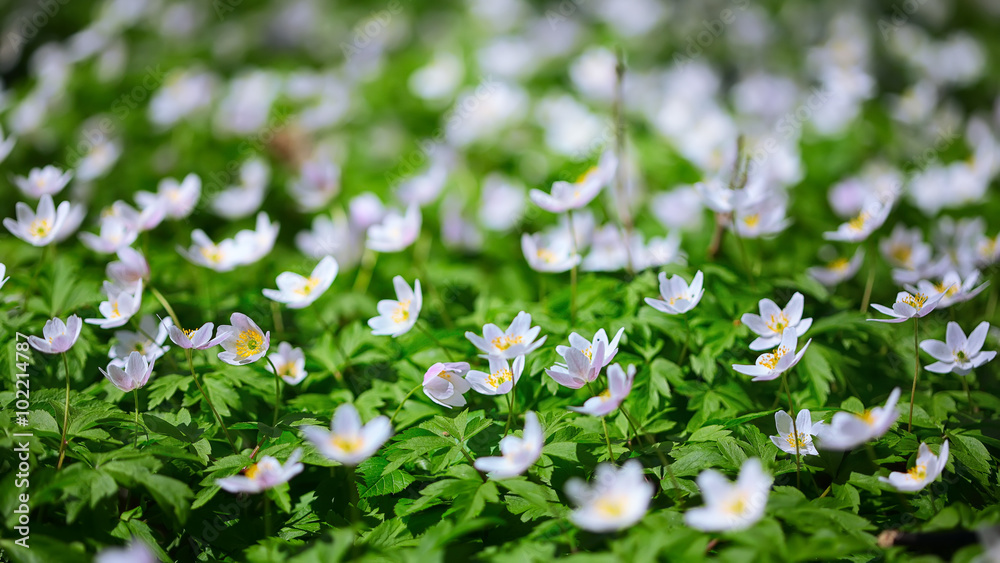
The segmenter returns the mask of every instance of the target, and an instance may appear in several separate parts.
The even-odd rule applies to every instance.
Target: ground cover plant
[[[0,365],[0,562],[375,561],[973,561],[1000,561],[997,264],[1000,260],[998,11],[992,2],[812,2],[498,1],[365,3],[109,0],[6,3],[0,15]]]

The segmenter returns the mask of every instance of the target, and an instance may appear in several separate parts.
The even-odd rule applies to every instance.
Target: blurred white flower
[[[544,435],[536,414],[530,410],[524,413],[525,422],[522,437],[508,435],[501,439],[499,446],[501,456],[495,457],[480,457],[474,461],[474,466],[477,470],[487,473],[494,479],[503,479],[517,476],[522,474],[526,471],[540,458],[544,444]]]
[[[288,342],[279,343],[277,351],[269,355],[268,357],[274,365],[277,370],[277,374],[289,385],[295,385],[301,382],[306,377],[308,373],[305,369],[305,356],[302,348],[294,347]],[[266,365],[267,370],[273,372],[271,364]]]
[[[765,472],[759,459],[751,457],[742,464],[737,482],[731,483],[723,474],[711,469],[703,470],[696,479],[706,506],[689,510],[684,514],[684,521],[689,526],[704,532],[735,531],[750,528],[763,517],[773,479],[771,475]]]
[[[879,481],[890,485],[900,492],[918,492],[934,481],[942,474],[947,464],[949,456],[949,443],[946,439],[941,446],[939,455],[935,456],[925,442],[921,442],[918,451],[918,455],[913,467],[906,472],[891,472],[888,477],[879,476]]]
[[[346,403],[338,406],[331,423],[331,432],[315,426],[303,427],[304,437],[312,443],[319,453],[330,459],[349,466],[355,466],[374,454],[392,434],[392,428],[388,417],[380,416],[363,425],[356,409],[352,404]]]
[[[277,276],[277,290],[267,288],[263,289],[263,295],[271,300],[286,304],[289,308],[296,309],[305,307],[313,303],[330,287],[338,272],[338,262],[331,256],[326,256],[316,265],[308,277],[292,272],[283,272]]]
[[[303,471],[304,465],[298,461],[302,458],[302,448],[297,448],[288,458],[283,466],[276,458],[269,456],[263,456],[260,461],[251,465],[240,475],[216,479],[215,483],[222,489],[232,493],[259,493],[287,482],[293,477]]]
[[[589,485],[579,478],[572,478],[566,482],[566,494],[577,507],[569,516],[570,520],[582,529],[600,533],[625,529],[637,523],[646,513],[655,488],[643,476],[642,464],[635,460],[629,460],[620,468],[615,468],[611,463],[602,463],[596,468],[594,481]]]
[[[823,426],[817,435],[819,439],[819,448],[825,450],[846,451],[854,448],[868,441],[884,435],[899,417],[900,413],[896,406],[901,394],[900,388],[896,387],[890,394],[884,406],[871,408],[858,415],[847,412],[839,412],[834,415],[830,423]]]
[[[45,195],[51,196],[60,193],[73,177],[74,173],[72,170],[64,172],[55,166],[49,165],[42,168],[33,168],[27,177],[16,176],[13,181],[24,195],[34,199],[38,199]]]
[[[623,370],[619,363],[607,368],[608,388],[597,395],[588,399],[582,407],[567,407],[572,411],[599,417],[604,416],[616,410],[631,392],[636,369],[634,365],[628,365],[627,370]]]
[[[419,207],[411,204],[406,210],[405,215],[394,209],[388,211],[380,223],[368,227],[366,244],[368,248],[380,252],[399,252],[410,246],[419,236],[421,225],[421,212]]]
[[[105,280],[103,289],[108,299],[99,304],[98,310],[104,317],[85,319],[86,323],[99,325],[103,329],[120,327],[129,321],[138,311],[141,305],[143,284],[141,278],[131,287],[121,288]]]
[[[36,213],[24,202],[18,202],[15,207],[17,219],[5,218],[2,223],[13,235],[30,244],[37,247],[46,246],[54,241],[61,232],[71,212],[71,203],[62,201],[56,209],[51,196],[46,194],[41,196]]]
[[[164,210],[167,217],[174,219],[183,219],[190,215],[194,209],[200,197],[202,184],[200,177],[196,174],[190,173],[180,182],[173,178],[164,178],[159,182],[156,194],[143,191],[137,192],[135,196],[136,202],[144,209],[154,206],[161,206]]]

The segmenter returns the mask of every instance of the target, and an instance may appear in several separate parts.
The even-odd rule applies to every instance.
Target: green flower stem
[[[137,448],[137,438],[140,426],[139,423],[139,410],[138,389],[134,389],[133,391],[135,406],[135,421],[136,429],[135,427],[133,446]]]
[[[512,378],[512,387],[510,392],[508,396],[509,405],[507,423],[505,429],[505,434],[508,432],[512,424],[512,420],[516,415],[516,383]]]
[[[912,420],[915,395],[919,372],[920,365],[919,354],[919,321],[918,317],[914,317],[914,340],[915,362],[915,366],[913,382],[911,392],[911,397],[907,431],[912,433]]]
[[[431,333],[430,330],[421,323],[422,319],[418,319],[415,325],[418,329],[430,338],[435,344],[438,347],[444,352],[445,357],[449,363],[453,361],[448,348],[444,346],[444,344]]]
[[[471,454],[462,442],[457,436],[453,436],[457,443],[461,452],[470,465],[475,469],[474,459]],[[477,472],[480,476],[483,482],[486,483],[488,479],[485,474],[480,472],[476,469]]]
[[[66,390],[64,408],[64,416],[60,444],[59,454],[57,464],[57,471],[61,469],[65,457],[66,437],[68,425],[70,394],[70,374],[67,353],[63,351],[62,355],[65,370],[66,386]]]
[[[670,478],[674,488],[678,490],[678,496],[682,490],[672,470],[671,464],[664,454],[659,449],[655,447],[656,443],[655,439],[651,436],[647,434],[641,435],[648,441],[649,445],[653,448],[661,463]],[[619,408],[625,416],[637,439],[640,435],[639,429],[628,411],[623,404]]]
[[[797,424],[796,417],[797,413],[794,404],[792,395],[787,380],[787,371],[781,377],[784,388],[787,394],[791,415],[793,430],[793,435],[795,447],[796,467],[796,475],[797,487],[801,489],[801,460],[799,444],[799,434],[797,428]]]
[[[193,360],[193,355],[191,349],[185,349],[192,377],[206,402],[209,406],[224,433],[227,440],[231,446],[236,455],[240,452],[235,445],[221,417],[211,401],[208,395],[200,382],[194,369]]]
[[[971,395],[971,391],[967,379],[968,376],[959,376],[959,378],[962,383],[964,390],[966,394],[970,410],[974,413],[978,413],[978,408],[975,404]]]
[[[274,410],[272,426],[276,426],[279,418],[280,402],[280,384],[281,378],[276,367],[271,359],[265,355],[264,358],[272,368],[275,379],[275,395]]]
[[[571,292],[570,315],[570,320],[571,324],[575,322],[576,314],[577,281],[578,275],[578,266],[574,265],[571,270]],[[570,209],[567,213],[569,229],[569,234],[572,244],[574,255],[578,254],[573,217],[573,211]]]
[[[362,262],[352,290],[356,293],[365,293],[368,289],[377,260],[378,256],[378,252],[366,248],[362,257]]]
[[[680,355],[677,363],[679,367],[683,365],[690,347],[690,327],[689,322],[687,317],[687,313],[682,313],[682,319],[685,330],[685,342]]]
[[[390,418],[390,425],[392,424],[406,402],[417,390],[422,388],[424,384],[420,383],[411,389],[402,399]]]
[[[160,292],[155,287],[149,286],[149,289],[154,296],[164,308],[168,315],[173,321],[175,325],[179,330],[182,326],[178,317],[172,308]]]
[[[602,427],[603,425],[604,434],[609,456],[609,461],[614,461],[614,456],[610,441],[609,433],[605,418],[606,417],[601,417]]]
[[[860,313],[865,313],[868,309],[873,288],[876,276],[876,265],[877,249],[873,242],[869,242],[866,258],[869,264],[869,273],[862,302],[860,308]]]

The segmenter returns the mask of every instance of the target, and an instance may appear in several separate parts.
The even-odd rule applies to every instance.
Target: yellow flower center
[[[724,503],[723,507],[724,511],[732,515],[741,515],[746,511],[747,505],[747,495],[740,493],[735,496]]]
[[[295,375],[296,371],[296,364],[290,361],[283,364],[277,366],[278,370],[278,375],[285,376],[291,376]]]
[[[849,265],[849,261],[845,258],[837,258],[828,264],[828,268],[835,271],[842,272],[847,270]]]
[[[592,348],[593,347],[588,346],[587,348],[582,351],[582,352],[588,359],[592,361],[593,360],[592,353],[593,355]]]
[[[793,448],[797,447],[801,450],[806,448],[806,435],[802,432],[798,432],[797,435],[790,434],[785,438],[789,445]]]
[[[581,184],[585,182],[590,176],[598,170],[598,166],[592,166],[577,177],[576,184]],[[574,193],[575,197],[579,197],[580,193],[578,190]]]
[[[779,347],[772,353],[767,353],[762,355],[758,362],[762,366],[772,370],[776,368],[777,365],[784,355],[786,355],[790,350],[786,347]]]
[[[258,464],[254,463],[247,468],[245,472],[245,476],[250,479],[255,479],[259,471]]]
[[[874,414],[871,409],[867,409],[859,417],[867,424],[870,426],[874,425],[876,421]]]
[[[960,363],[964,363],[969,361],[969,357],[964,350],[960,350],[954,353],[955,359]]]
[[[928,299],[927,295],[920,293],[915,295],[911,295],[907,293],[907,294],[899,299],[899,303],[904,303],[914,308],[919,310],[924,306]]]
[[[117,318],[121,316],[119,309],[119,303],[116,301],[112,303],[112,309],[111,314],[109,318]]]
[[[363,442],[361,436],[354,436],[346,437],[338,435],[331,437],[330,442],[334,447],[339,449],[346,453],[352,453],[362,448]]]
[[[37,238],[43,238],[51,232],[52,226],[48,220],[42,219],[36,219],[31,222],[28,230],[31,235]]]
[[[235,346],[237,355],[242,358],[247,358],[257,353],[261,346],[263,339],[262,335],[258,332],[252,329],[246,329],[239,334],[236,340]]]
[[[520,335],[516,336],[508,336],[507,335],[495,337],[491,342],[499,351],[505,351],[513,345],[523,343],[523,336]]]
[[[909,266],[911,262],[912,250],[910,247],[902,244],[894,244],[890,250],[890,256],[900,263]]]
[[[926,477],[926,465],[922,464],[917,465],[908,470],[908,475],[911,479],[919,481],[923,481]]]
[[[486,378],[488,384],[495,389],[497,389],[503,384],[513,379],[513,375],[509,368],[504,368],[493,373]]]
[[[190,339],[197,331],[199,329],[186,329],[182,328],[180,329],[184,335]]]
[[[772,315],[767,325],[773,332],[780,334],[789,324],[789,320],[785,314],[782,312],[777,315]]]
[[[223,259],[223,254],[218,247],[213,245],[208,247],[201,247],[200,252],[205,259],[213,263],[218,263]]]
[[[595,502],[595,510],[604,517],[613,518],[619,517],[624,513],[625,509],[623,499],[617,497],[613,498],[602,497]]]
[[[864,228],[870,215],[866,212],[861,212],[858,216],[848,221],[848,225],[851,230],[858,231],[862,231]]]
[[[319,285],[320,281],[319,279],[311,276],[306,280],[306,283],[301,287],[294,290],[294,293],[304,296],[308,295]]]
[[[401,324],[407,321],[410,316],[409,310],[410,300],[399,301],[397,306],[391,315],[392,321],[397,324]]]
[[[743,221],[746,226],[750,228],[756,227],[760,221],[760,214],[753,214],[743,218]]]
[[[556,262],[557,258],[555,254],[551,251],[543,248],[539,248],[536,252],[537,257],[547,263],[552,263]]]
[[[610,389],[605,389],[605,390],[600,393],[599,393],[598,397],[605,401],[610,400],[611,396],[611,392]]]
[[[959,287],[957,284],[953,284],[947,287],[943,281],[935,285],[935,288],[938,293],[944,293],[947,297],[951,297],[958,293]]]

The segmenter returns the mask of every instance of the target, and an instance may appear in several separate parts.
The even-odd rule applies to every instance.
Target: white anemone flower
[[[276,282],[278,286],[277,290],[267,288],[263,289],[263,295],[271,300],[285,304],[292,309],[304,308],[314,302],[330,287],[338,272],[338,262],[331,256],[326,256],[316,265],[308,277],[292,272],[284,272],[278,275]]]
[[[797,337],[803,336],[812,325],[812,318],[802,318],[803,312],[804,296],[796,291],[784,309],[779,308],[773,300],[765,298],[759,301],[759,314],[746,313],[741,318],[741,322],[759,337],[750,344],[750,349],[757,351],[773,348],[779,344],[786,329],[794,329]]]
[[[481,457],[475,460],[474,467],[481,472],[488,473],[492,479],[503,479],[517,476],[522,474],[526,471],[540,458],[544,444],[544,434],[536,414],[530,410],[524,414],[525,422],[522,437],[508,435],[501,439],[499,446],[501,456],[489,457]]]
[[[834,415],[829,425],[825,425],[818,434],[820,449],[840,451],[850,450],[868,441],[884,435],[899,417],[900,413],[896,406],[901,394],[900,388],[896,387],[890,394],[885,405],[871,408],[858,415],[847,412],[839,412]]]
[[[547,335],[536,340],[541,329],[539,326],[531,327],[531,315],[521,310],[504,332],[497,325],[490,323],[483,326],[483,337],[467,330],[465,337],[484,354],[480,356],[484,358],[494,355],[501,356],[509,360],[522,355],[526,355],[539,348],[546,341]]]
[[[646,513],[654,491],[653,486],[644,478],[641,464],[635,460],[629,460],[620,469],[607,462],[597,466],[594,480],[589,484],[578,478],[571,478],[566,484],[566,494],[578,507],[568,516],[572,522],[582,529],[593,532],[610,532],[625,529],[637,523]]]
[[[982,351],[985,341],[990,329],[990,322],[982,321],[968,337],[958,324],[954,322],[949,322],[946,331],[946,342],[935,340],[925,340],[920,343],[920,348],[939,361],[926,366],[927,371],[944,374],[952,372],[958,375],[965,376],[995,358],[997,351]]]
[[[393,432],[388,416],[379,416],[363,425],[359,414],[353,404],[345,403],[337,408],[332,419],[330,431],[314,426],[303,427],[304,437],[313,444],[319,453],[330,459],[349,466],[355,466],[372,456],[388,439]]]
[[[752,526],[763,517],[773,480],[772,476],[765,472],[759,458],[750,458],[743,463],[737,481],[733,483],[720,473],[711,469],[703,470],[696,479],[706,506],[688,510],[684,516],[685,523],[692,528],[707,532],[734,531],[746,529]]]
[[[946,439],[941,446],[939,455],[935,456],[930,450],[927,444],[923,442],[919,445],[918,455],[914,465],[906,472],[891,472],[888,477],[880,476],[879,481],[889,484],[897,490],[903,492],[918,492],[934,481],[942,474],[947,464],[949,456],[949,444]]]
[[[386,299],[377,302],[377,310],[379,315],[368,320],[373,335],[389,335],[395,338],[409,331],[417,322],[422,306],[422,293],[419,279],[415,279],[412,290],[401,275],[393,277],[393,283],[396,294],[396,300]]]

